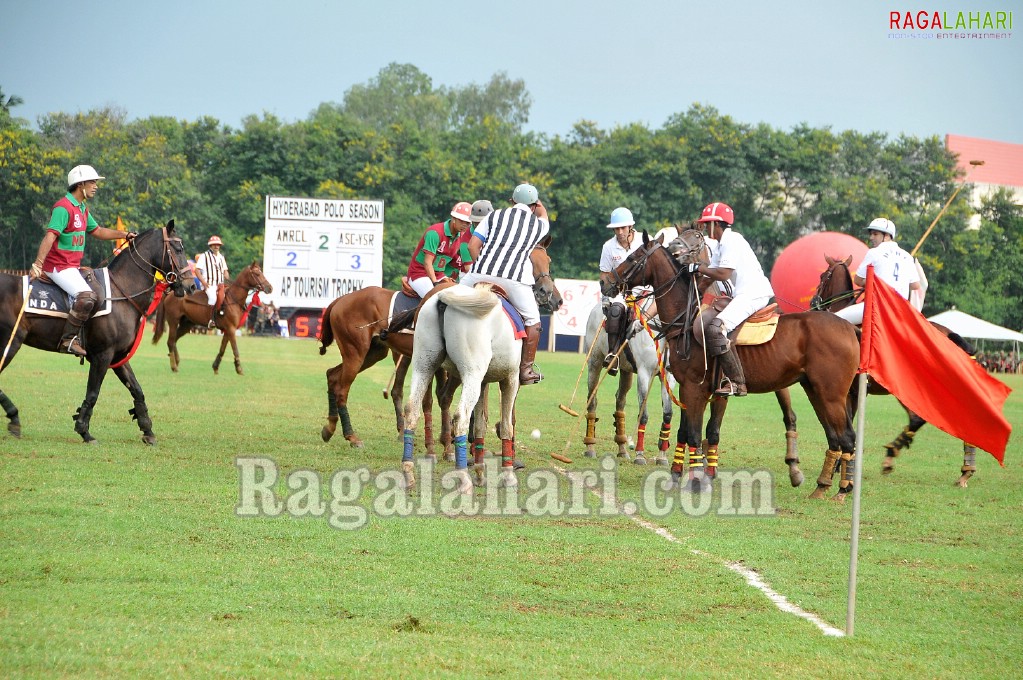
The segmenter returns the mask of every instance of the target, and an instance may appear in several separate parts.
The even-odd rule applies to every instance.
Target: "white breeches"
[[[461,277],[460,284],[472,286],[478,283],[485,282],[494,283],[502,287],[507,293],[509,301],[523,317],[524,326],[532,326],[540,323],[540,313],[531,286],[517,281],[474,273],[468,273]]]

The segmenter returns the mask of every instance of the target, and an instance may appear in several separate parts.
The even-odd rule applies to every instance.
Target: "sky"
[[[670,0],[513,0],[509,2],[393,0],[247,0],[179,0],[167,3],[114,0],[86,3],[55,0],[0,0],[0,88],[25,100],[11,112],[34,125],[39,116],[58,111],[71,113],[109,106],[120,107],[132,119],[163,115],[190,121],[208,115],[237,130],[248,115],[272,114],[288,123],[304,119],[323,102],[340,102],[351,86],[370,82],[389,62],[413,64],[441,87],[483,85],[499,71],[524,82],[533,102],[527,130],[566,136],[580,120],[594,121],[602,130],[637,122],[658,129],[672,116],[699,102],[748,125],[763,123],[785,131],[797,125],[923,137],[950,133],[1023,144],[1023,2],[1006,0],[910,3],[873,0],[714,1]],[[890,11],[941,12],[950,20],[962,12],[1012,12],[1012,29],[970,31],[1004,38],[935,38],[957,32],[891,30]]]

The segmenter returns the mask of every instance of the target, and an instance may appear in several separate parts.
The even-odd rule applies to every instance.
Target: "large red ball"
[[[771,281],[779,308],[786,313],[806,311],[819,283],[820,276],[827,268],[825,254],[839,260],[851,255],[853,259],[850,268],[853,275],[868,250],[865,243],[850,235],[837,232],[817,232],[800,238],[786,247],[778,257],[771,272]]]

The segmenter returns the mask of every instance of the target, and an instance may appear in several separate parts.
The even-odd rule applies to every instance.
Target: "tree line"
[[[236,130],[208,116],[190,122],[160,116],[131,120],[117,107],[42,115],[35,129],[16,115],[20,97],[0,94],[0,268],[25,268],[33,260],[53,203],[64,193],[68,169],[83,162],[94,166],[106,177],[93,208],[101,224],[112,225],[119,216],[129,228],[145,229],[175,218],[191,252],[200,252],[212,232],[223,236],[231,260],[238,264],[262,257],[265,195],[385,200],[384,285],[396,285],[425,226],[445,219],[455,201],[487,198],[500,208],[520,181],[535,183],[553,218],[555,238],[552,252],[558,277],[595,279],[601,244],[610,236],[605,226],[613,208],[627,205],[647,232],[697,217],[705,203],[722,200],[736,209],[737,228],[752,243],[767,273],[786,244],[813,231],[840,231],[862,238],[865,225],[876,216],[888,216],[897,224],[902,245],[911,250],[956,188],[956,162],[938,137],[921,138],[799,125],[788,131],[740,122],[712,107],[697,104],[668,118],[659,129],[635,123],[606,130],[582,119],[565,134],[547,135],[525,130],[532,101],[524,83],[499,72],[483,85],[439,87],[413,64],[389,64],[374,79],[346,90],[340,102],[323,102],[302,121],[287,123],[270,114],[249,115]],[[1007,191],[994,194],[980,206],[981,229],[967,229],[971,213],[964,190],[934,228],[919,254],[930,282],[925,313],[932,314],[953,307],[1015,329],[1023,327],[1023,215]],[[100,243],[89,243],[85,264],[96,264],[109,253]]]

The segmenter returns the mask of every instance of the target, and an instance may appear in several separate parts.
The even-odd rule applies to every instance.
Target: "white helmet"
[[[538,192],[534,185],[524,183],[517,186],[514,190],[511,199],[517,203],[528,205],[534,205],[538,200]]]
[[[482,222],[494,209],[492,204],[489,200],[483,199],[473,202],[471,209],[471,220],[474,224]]]
[[[605,226],[611,229],[620,227],[635,226],[635,221],[633,215],[630,210],[624,207],[618,207],[611,213],[610,222]]]
[[[105,179],[104,177],[98,175],[97,171],[92,166],[86,165],[80,165],[71,169],[68,175],[68,186],[70,187],[82,182]]]
[[[868,225],[867,230],[870,231],[878,231],[890,235],[894,240],[896,237],[896,228],[893,222],[886,218],[876,218]]]

